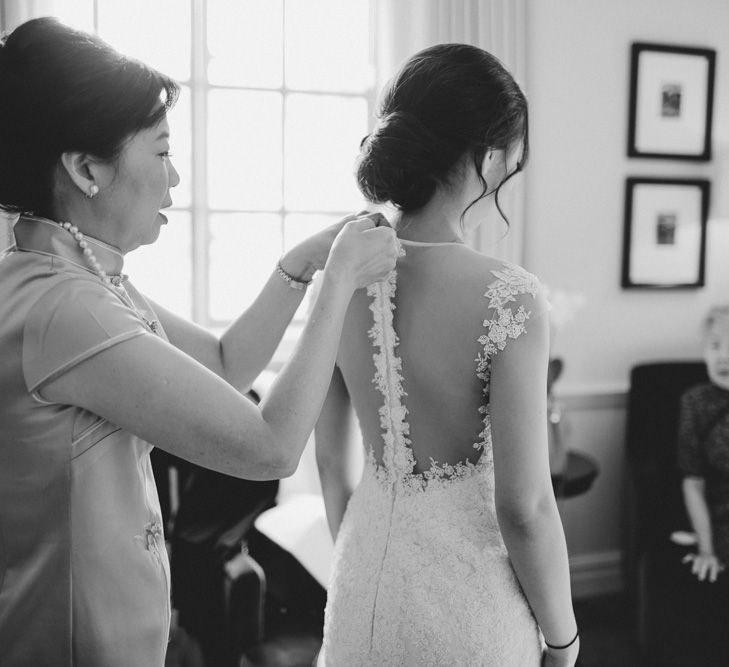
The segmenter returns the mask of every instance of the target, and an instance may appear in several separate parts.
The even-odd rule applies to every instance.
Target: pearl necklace
[[[88,262],[99,277],[103,283],[116,287],[119,287],[126,276],[123,274],[116,276],[109,276],[102,268],[94,253],[84,235],[77,227],[69,222],[59,222],[58,224],[72,235],[77,242]]]
[[[78,227],[68,222],[59,222],[58,224],[72,235],[77,242],[88,262],[100,278],[104,284],[108,285],[116,289],[117,293],[124,303],[134,311],[154,334],[160,335],[160,326],[158,320],[149,320],[137,307],[132,298],[126,291],[122,283],[128,277],[124,274],[109,276],[101,267],[100,263],[97,259],[85,238],[83,233],[79,231]]]

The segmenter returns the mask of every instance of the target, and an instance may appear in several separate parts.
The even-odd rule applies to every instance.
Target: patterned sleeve
[[[105,286],[98,282],[82,279],[70,279],[56,285],[43,295],[31,308],[24,327],[22,361],[27,390],[37,396],[42,385],[58,377],[86,359],[118,343],[148,332],[139,317]]]
[[[484,348],[483,356],[484,360],[505,349],[509,340],[516,339],[527,331],[529,322],[548,312],[551,308],[544,294],[544,290],[536,277],[520,267],[506,263],[503,268],[491,271],[495,278],[489,285],[484,295],[487,299],[488,317],[483,322],[486,332],[479,337],[478,341]]]
[[[705,477],[706,473],[706,464],[697,429],[694,391],[690,390],[681,396],[679,419],[677,453],[677,464],[680,471],[684,476]]]

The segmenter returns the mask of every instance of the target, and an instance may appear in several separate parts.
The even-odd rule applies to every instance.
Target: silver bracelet
[[[276,266],[276,272],[288,286],[294,289],[299,290],[304,290],[311,284],[312,280],[305,282],[299,281],[293,276],[287,273],[282,267],[280,260]]]

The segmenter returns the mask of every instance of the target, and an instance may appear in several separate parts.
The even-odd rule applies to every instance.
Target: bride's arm
[[[339,368],[335,366],[330,386],[315,429],[316,458],[329,527],[333,540],[335,540],[348,502],[353,490],[353,486],[350,480],[352,461],[351,453],[353,448],[351,433],[353,416],[348,392]]]
[[[546,400],[546,374],[548,362],[548,317],[543,314],[527,322],[527,331],[495,355],[492,360],[490,404],[493,447],[496,509],[500,528],[513,566],[547,643],[560,646],[569,643],[576,634],[576,622],[572,606],[567,549],[564,534],[551,483],[548,456]],[[578,641],[566,651],[573,657],[578,653]],[[565,665],[574,663],[565,655]]]
[[[230,325],[220,338],[198,325],[174,314],[155,303],[154,308],[172,344],[224,379],[241,392],[247,391],[255,379],[269,363],[284,334],[286,329],[305,295],[305,290],[298,290],[288,286],[273,269],[264,287],[253,303]],[[281,258],[281,266],[286,272],[302,281],[308,281],[315,271],[324,267],[332,242],[345,223],[356,218],[359,214],[348,216],[295,246]],[[227,287],[234,291],[238,288],[233,284]],[[370,218],[381,217],[371,213]]]

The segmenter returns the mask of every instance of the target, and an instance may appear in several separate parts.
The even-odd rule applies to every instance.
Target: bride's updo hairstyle
[[[495,189],[483,179],[480,169],[488,149],[508,149],[523,140],[523,152],[516,169],[495,188],[496,206],[505,219],[498,203],[498,188],[523,167],[528,153],[528,114],[525,96],[511,75],[498,59],[482,49],[464,44],[441,44],[424,49],[412,57],[386,86],[379,106],[375,130],[363,140],[357,169],[358,186],[368,200],[379,203],[390,202],[404,212],[417,210],[428,202],[439,187],[447,187],[459,177],[457,167],[465,156],[471,160],[482,183],[483,191],[465,210]]]
[[[176,101],[179,88],[172,80],[140,62],[122,55],[99,38],[69,27],[52,18],[33,19],[22,24],[11,33],[0,37],[0,209],[14,213],[30,213],[53,218],[54,173],[62,153],[69,151],[85,152],[101,160],[114,163],[128,140],[141,130],[155,126]]]

